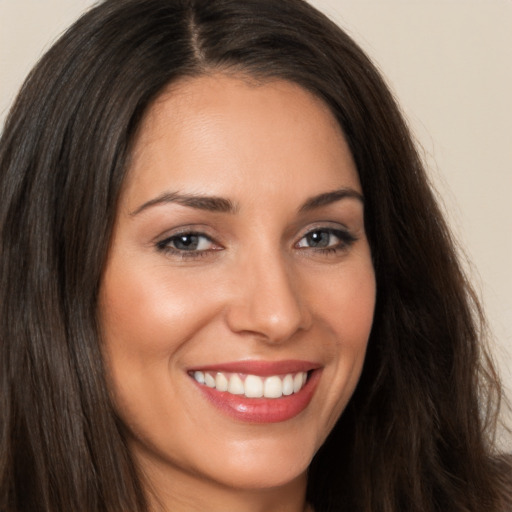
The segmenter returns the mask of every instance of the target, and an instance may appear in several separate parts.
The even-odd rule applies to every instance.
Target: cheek
[[[190,279],[185,281],[175,278],[168,283],[160,268],[131,269],[123,266],[121,271],[106,271],[100,295],[100,316],[106,352],[114,362],[120,356],[132,354],[138,358],[139,362],[164,356],[179,350],[181,344],[207,315],[209,304],[201,302],[203,317],[199,314],[198,294]]]
[[[324,395],[325,403],[324,429],[325,435],[331,430],[349,401],[357,385],[364,363],[369,335],[372,327],[376,295],[376,285],[373,269],[369,258],[348,266],[325,286],[323,296],[316,299],[317,311],[317,318],[321,318],[330,336],[323,339],[326,356],[332,364],[326,365],[324,372],[326,386]]]
[[[179,394],[170,383],[183,366],[182,352],[186,353],[187,343],[201,328],[213,307],[206,301],[198,302],[198,292],[189,279],[180,281],[179,276],[174,276],[171,284],[160,266],[150,267],[140,262],[136,265],[119,265],[107,267],[100,291],[99,313],[103,344],[102,348],[107,367],[111,393],[118,413],[135,436],[145,438],[147,432],[153,432],[159,423],[168,424],[173,422],[172,414],[181,414]]]
[[[354,272],[344,281],[343,285],[334,290],[333,294],[338,302],[331,309],[338,335],[339,364],[352,365],[353,379],[353,385],[354,389],[360,375],[372,326],[373,320],[376,296],[376,286],[373,268],[368,262],[360,272]]]
[[[374,272],[368,249],[368,256],[356,260],[328,278],[324,279],[322,288],[315,288],[310,283],[309,290],[315,290],[314,295],[310,299],[310,303],[315,310],[316,316],[323,319],[324,323],[332,330],[338,349],[355,350],[364,352],[372,325],[376,298],[376,286]]]

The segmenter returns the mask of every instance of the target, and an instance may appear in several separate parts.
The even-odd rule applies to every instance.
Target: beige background
[[[333,18],[363,46],[384,73],[400,102],[420,145],[455,232],[471,262],[469,267],[476,287],[481,293],[496,340],[494,350],[507,386],[512,390],[512,181],[512,0],[312,0],[314,4]],[[0,0],[0,126],[22,80],[43,51],[84,10],[94,3],[90,0]]]

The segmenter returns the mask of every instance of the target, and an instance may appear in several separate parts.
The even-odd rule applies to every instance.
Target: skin
[[[179,81],[162,94],[146,115],[135,144],[131,165],[120,199],[116,223],[100,291],[100,318],[112,395],[131,448],[144,473],[154,509],[181,511],[304,511],[307,467],[350,399],[361,372],[373,316],[376,289],[370,250],[364,231],[362,193],[356,169],[341,130],[327,107],[318,99],[294,84],[278,80],[257,85],[246,78],[215,74]],[[189,374],[189,369],[231,361],[279,361],[287,359],[313,361],[321,369],[317,388],[307,408],[292,419],[275,423],[247,423],[225,414],[207,400]],[[233,207],[231,211],[214,211],[171,200],[156,201],[163,193],[223,197]],[[178,250],[172,235],[189,231],[204,233],[196,250]],[[322,206],[301,208],[311,197],[341,189],[350,189],[352,196],[332,199]],[[312,245],[310,231],[321,235],[326,247]],[[354,240],[343,240],[328,229],[348,233]]]

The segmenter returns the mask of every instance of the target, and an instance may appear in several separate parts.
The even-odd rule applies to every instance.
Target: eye
[[[353,235],[346,231],[329,228],[321,228],[310,231],[297,242],[297,248],[305,249],[309,248],[313,249],[333,251],[345,249],[353,243],[356,239]]]
[[[163,240],[157,243],[157,248],[162,251],[166,251],[174,253],[199,253],[214,250],[217,248],[213,241],[207,236],[203,234],[194,232],[187,232],[174,235]]]

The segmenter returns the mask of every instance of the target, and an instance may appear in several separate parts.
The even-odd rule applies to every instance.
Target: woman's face
[[[100,292],[100,313],[105,355],[114,402],[137,460],[154,480],[169,478],[170,487],[192,482],[241,489],[277,488],[304,481],[306,468],[349,401],[360,375],[374,312],[375,282],[369,246],[364,229],[362,190],[350,152],[335,119],[321,101],[296,85],[281,80],[257,85],[232,77],[216,75],[185,80],[173,86],[156,101],[143,122],[135,145],[130,168],[120,200],[115,227]]]

